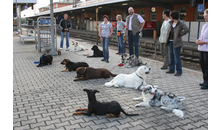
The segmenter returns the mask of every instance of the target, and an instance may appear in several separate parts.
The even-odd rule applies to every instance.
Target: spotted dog
[[[182,101],[186,100],[185,99],[185,97],[175,96],[174,94],[170,93],[163,92],[157,89],[157,86],[150,85],[146,85],[142,91],[142,96],[138,98],[133,98],[133,100],[142,100],[144,101],[134,106],[139,107],[143,106],[148,108],[153,107],[160,107],[160,108],[165,110],[170,111],[176,115],[177,116],[181,118],[185,115],[184,114],[182,110],[183,109],[183,105]]]

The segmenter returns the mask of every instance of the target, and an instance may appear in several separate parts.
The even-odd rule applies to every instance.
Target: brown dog
[[[106,78],[110,78],[110,76],[114,77],[118,75],[117,74],[113,74],[108,70],[104,68],[100,68],[84,67],[80,67],[76,70],[77,76],[74,78],[78,78],[73,81],[86,80],[91,79]]]

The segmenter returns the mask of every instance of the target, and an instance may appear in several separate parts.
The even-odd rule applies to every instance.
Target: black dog
[[[91,56],[87,56],[87,58],[94,57],[103,57],[103,51],[102,51],[98,48],[99,47],[95,45],[90,49],[93,50],[93,55]]]
[[[77,68],[82,67],[89,67],[89,65],[87,63],[83,62],[78,62],[76,63],[72,62],[68,59],[64,59],[61,63],[61,64],[65,65],[66,69],[61,71],[61,72],[65,72],[76,71]]]
[[[40,63],[36,66],[38,67],[40,67],[50,64],[51,66],[53,58],[52,55],[48,55],[44,54],[40,57]]]
[[[100,91],[94,90],[83,89],[83,91],[85,91],[87,93],[89,102],[88,107],[88,109],[79,109],[75,110],[78,111],[72,114],[75,115],[83,115],[81,114],[85,115],[90,116],[93,114],[100,115],[112,114],[112,116],[108,116],[108,118],[119,117],[120,113],[121,112],[125,114],[127,116],[136,116],[140,114],[128,114],[123,110],[118,102],[114,101],[108,102],[104,102],[102,103],[97,101],[96,98],[95,94]],[[78,112],[79,111],[87,111],[86,113]]]

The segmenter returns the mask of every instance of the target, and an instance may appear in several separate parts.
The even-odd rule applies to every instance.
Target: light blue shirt
[[[102,22],[102,24],[101,22],[99,26],[101,27],[101,37],[108,37],[110,33],[112,25],[109,21],[105,26],[104,22]]]
[[[120,21],[118,22],[117,23],[117,31],[121,31],[121,33],[124,33],[124,29],[125,23],[126,22]]]

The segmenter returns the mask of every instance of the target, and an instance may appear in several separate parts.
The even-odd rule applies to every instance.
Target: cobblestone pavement
[[[21,130],[25,129],[30,130],[35,130],[39,129],[43,130],[48,129],[57,129],[61,130],[78,129],[86,130],[95,129],[105,129],[116,130],[120,129],[131,130],[145,129],[150,130],[168,130],[172,129],[179,130],[193,129],[198,130],[208,129],[208,90],[200,90],[199,84],[202,80],[202,76],[201,72],[183,68],[183,75],[179,77],[176,77],[172,74],[166,74],[164,70],[160,70],[162,62],[157,61],[142,57],[140,58],[149,64],[147,66],[151,68],[151,74],[147,75],[147,83],[157,85],[161,90],[175,93],[177,95],[186,97],[186,100],[184,101],[185,115],[183,119],[178,118],[171,113],[164,111],[159,108],[152,108],[148,109],[144,108],[135,108],[135,104],[140,103],[131,99],[134,97],[139,97],[141,93],[140,91],[124,88],[104,87],[104,83],[113,79],[99,79],[77,82],[72,81],[77,74],[74,72],[61,72],[65,67],[59,63],[65,58],[69,58],[73,62],[83,61],[87,62],[90,66],[95,68],[104,67],[117,74],[124,73],[133,73],[137,68],[130,68],[118,67],[117,64],[119,63],[120,57],[114,53],[117,51],[110,46],[110,63],[101,62],[101,58],[86,58],[83,54],[87,53],[92,54],[91,48],[92,44],[79,39],[74,39],[70,38],[70,40],[76,40],[88,50],[81,52],[74,53],[65,51],[65,45],[61,56],[53,56],[53,64],[48,66],[37,68],[33,61],[38,61],[40,56],[44,53],[36,52],[34,43],[28,43],[22,44],[17,36],[14,35],[13,50],[13,126],[14,130]],[[137,113],[141,115],[127,118],[123,113],[119,118],[108,118],[105,116],[94,116],[89,117],[81,115],[73,116],[72,113],[78,108],[86,108],[88,104],[87,94],[82,91],[85,88],[96,89],[101,92],[96,94],[98,101],[110,101],[114,100],[119,102],[126,112],[131,113]],[[60,40],[58,37],[58,44]]]

